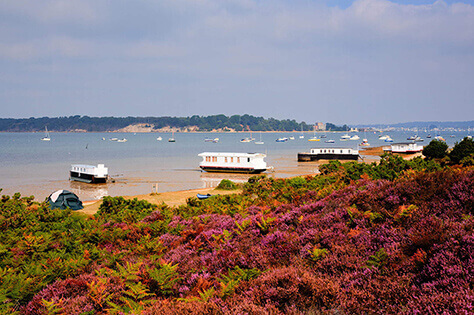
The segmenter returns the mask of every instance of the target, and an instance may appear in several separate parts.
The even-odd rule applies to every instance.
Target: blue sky
[[[63,0],[27,1],[0,1],[0,117],[29,117],[83,115],[96,116],[179,116],[225,114],[243,114],[311,122],[319,121],[339,123],[387,123],[427,120],[461,121],[474,119],[474,2],[468,1],[308,0],[137,0],[133,1]]]

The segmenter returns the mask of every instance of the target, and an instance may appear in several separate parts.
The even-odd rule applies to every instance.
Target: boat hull
[[[107,181],[107,177],[96,177],[96,176],[84,173],[81,173],[70,171],[70,180],[83,182],[88,183],[106,183]]]
[[[315,154],[309,153],[298,153],[298,162],[304,162],[320,160],[358,160],[359,156],[360,155],[348,154],[344,154],[322,153]]]
[[[240,167],[230,167],[210,166],[200,166],[200,168],[204,171],[211,172],[232,173],[237,173],[256,174],[261,173],[267,170],[265,169],[259,169]]]

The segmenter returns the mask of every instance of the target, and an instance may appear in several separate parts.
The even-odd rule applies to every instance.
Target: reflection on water
[[[70,181],[69,184],[70,189],[69,190],[79,196],[86,196],[90,199],[97,200],[109,195],[108,190],[108,183],[102,184],[92,184],[74,181]]]
[[[246,174],[224,173],[212,173],[202,172],[201,177],[202,185],[203,183],[202,188],[214,188],[218,186],[220,182],[224,179],[226,179],[230,180],[235,183],[246,183],[250,177],[255,176],[255,174]]]

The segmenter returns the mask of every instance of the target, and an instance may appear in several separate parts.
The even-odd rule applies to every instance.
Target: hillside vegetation
[[[157,130],[164,128],[184,129],[197,127],[201,131],[208,131],[217,130],[228,131],[232,130],[239,131],[246,131],[250,130],[257,131],[300,131],[302,127],[306,131],[313,130],[313,124],[299,123],[294,120],[279,120],[272,118],[257,117],[249,115],[234,115],[229,117],[224,115],[201,116],[195,115],[190,117],[98,117],[80,116],[58,117],[53,118],[45,117],[40,118],[18,119],[4,118],[0,120],[0,131],[9,132],[33,132],[44,131],[46,126],[51,131],[57,131],[62,132],[83,130],[81,131],[97,132],[116,131],[130,126],[139,124],[146,128]],[[328,129],[335,131],[345,131],[350,129],[345,125],[341,127],[328,123]]]
[[[442,166],[433,160],[416,159],[408,161],[387,154],[379,165],[333,162],[324,166],[320,175],[277,180],[263,176],[252,177],[244,186],[241,194],[214,196],[206,200],[189,199],[186,205],[176,208],[117,197],[104,197],[99,212],[92,217],[85,217],[71,211],[52,210],[44,204],[35,203],[31,197],[4,196],[0,202],[0,312],[26,314],[103,314],[107,313],[162,314],[391,314],[472,313],[474,274],[474,171],[472,167]]]

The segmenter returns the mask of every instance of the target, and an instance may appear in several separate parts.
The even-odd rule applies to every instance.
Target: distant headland
[[[332,123],[312,122],[308,123],[288,119],[280,120],[273,118],[256,117],[248,114],[228,116],[222,114],[218,115],[202,116],[196,115],[185,117],[171,117],[167,116],[157,117],[95,117],[75,115],[76,116],[28,118],[0,118],[0,132],[42,132],[47,127],[49,131],[56,132],[131,132],[138,133],[161,132],[242,132],[253,131],[271,132],[308,131],[340,131],[344,132],[362,130],[415,130],[419,129],[434,130],[469,130],[474,129],[474,121],[451,122],[433,121],[396,123],[392,124],[358,124],[350,125],[346,124],[339,126]]]
[[[188,117],[97,117],[81,116],[28,118],[17,119],[11,118],[0,118],[0,132],[35,132],[44,131],[46,126],[49,131],[58,132],[173,132],[231,132],[254,131],[312,131],[316,126],[319,130],[340,131],[348,131],[351,129],[346,125],[340,126],[330,123],[313,123],[299,122],[290,119],[282,120],[270,118],[257,117],[245,114],[229,116],[222,115],[200,116],[196,115]]]

